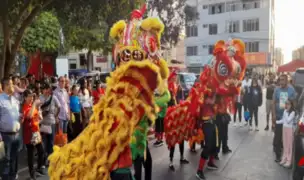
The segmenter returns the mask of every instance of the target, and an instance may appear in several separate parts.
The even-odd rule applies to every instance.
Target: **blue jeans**
[[[51,124],[52,132],[51,134],[43,133],[41,133],[42,135],[43,144],[46,156],[46,159],[51,153],[52,155],[54,143],[55,134],[56,134],[55,128],[55,124],[53,124],[52,126]]]
[[[68,122],[69,121],[65,120],[60,119],[59,122],[60,120],[59,125],[59,126],[63,133],[67,133],[68,126]]]
[[[19,133],[14,134],[12,133],[1,133],[1,134],[4,144],[5,151],[4,164],[2,175],[2,180],[8,180],[13,179],[16,177],[18,170],[18,156],[20,145]]]

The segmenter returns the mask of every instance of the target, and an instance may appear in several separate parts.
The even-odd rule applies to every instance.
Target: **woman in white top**
[[[88,88],[88,84],[86,79],[83,79],[80,84],[80,87],[79,96],[82,108],[82,120],[83,128],[85,128],[89,122],[90,117],[92,113],[92,97],[90,92]]]
[[[293,127],[295,115],[295,109],[292,101],[291,100],[287,100],[286,103],[286,108],[284,112],[283,116],[281,120],[276,121],[277,124],[283,124],[283,155],[280,164],[281,165],[287,168],[288,168],[291,166],[292,156],[292,149],[294,136],[293,133]]]

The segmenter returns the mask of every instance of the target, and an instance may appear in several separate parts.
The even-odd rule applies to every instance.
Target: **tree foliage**
[[[60,45],[60,38],[59,34],[60,30],[60,25],[58,20],[56,16],[49,12],[43,12],[43,13],[39,15],[31,25],[26,31],[23,39],[21,45],[23,49],[27,52],[35,52],[39,49],[42,52],[56,52],[58,49]]]
[[[94,50],[98,50],[102,49],[105,53],[106,52],[110,51],[112,47],[112,43],[108,37],[111,26],[118,20],[127,18],[134,7],[143,2],[145,0],[81,0],[77,1],[77,3],[72,0],[68,0],[61,11],[57,11],[57,14],[63,28],[66,44],[66,48],[73,48],[78,50],[83,49]],[[61,3],[54,3],[52,8],[56,9],[61,8],[56,6],[60,6],[63,7]]]
[[[177,44],[179,40],[180,36],[180,33],[184,30],[185,20],[185,14],[184,9],[186,4],[186,0],[154,0],[148,2],[149,11],[154,14],[158,14],[157,15],[163,22],[165,26],[165,28],[164,32],[162,36],[162,42],[171,46],[173,46]]]
[[[0,66],[0,77],[7,75],[13,70],[13,66],[17,52],[21,43],[23,37],[26,30],[31,24],[34,20],[36,16],[40,14],[43,9],[50,4],[54,0],[4,0],[0,2],[0,24],[2,32]]]

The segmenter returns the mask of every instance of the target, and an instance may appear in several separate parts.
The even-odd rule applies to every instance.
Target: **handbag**
[[[36,145],[40,143],[41,143],[42,139],[41,138],[40,132],[34,132],[33,134],[32,132],[31,144]]]
[[[42,124],[40,127],[40,132],[42,132],[48,134],[52,134],[52,127],[50,125],[46,125]]]
[[[250,116],[250,112],[248,111],[244,111],[244,117],[246,122],[248,122],[249,121],[251,117]]]
[[[67,134],[64,134],[62,130],[59,126],[59,125],[57,126],[58,130],[57,134],[55,135],[54,144],[60,147],[65,146],[63,145],[67,144]]]

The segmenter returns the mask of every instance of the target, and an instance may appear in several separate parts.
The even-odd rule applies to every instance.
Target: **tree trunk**
[[[16,56],[16,52],[8,51],[7,52],[7,58],[5,62],[5,65],[4,74],[6,77],[13,73],[14,71],[14,65]]]

